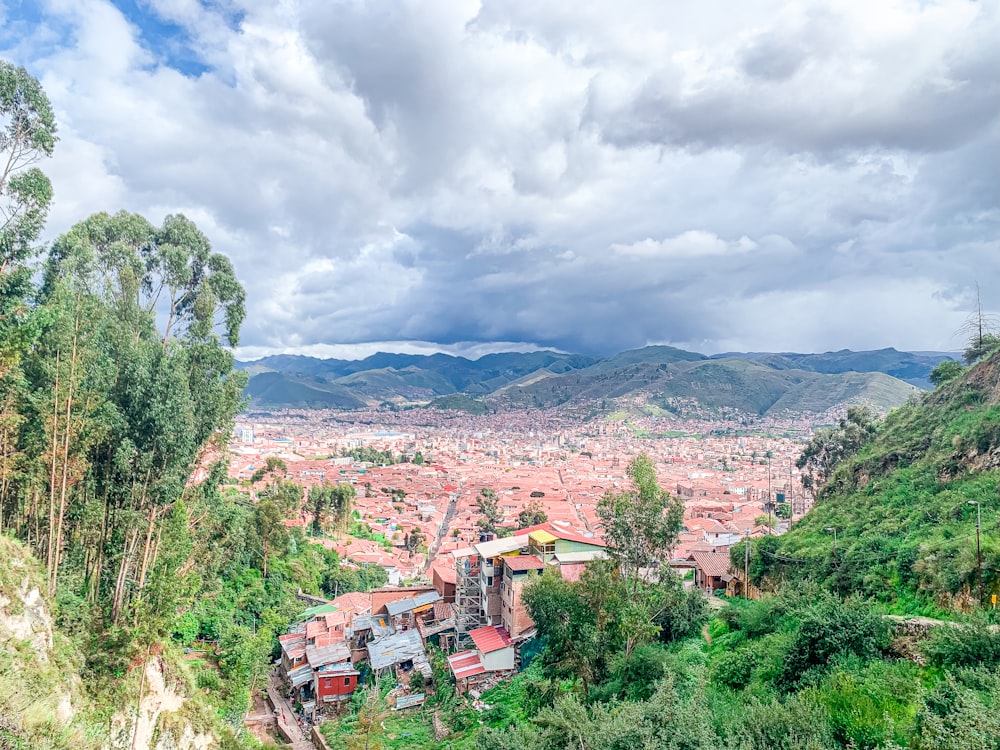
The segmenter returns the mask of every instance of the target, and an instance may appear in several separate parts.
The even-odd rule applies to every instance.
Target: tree
[[[936,366],[931,372],[928,377],[931,383],[937,387],[939,387],[953,380],[958,377],[964,372],[964,368],[959,362],[949,359],[945,359]]]
[[[301,511],[303,496],[303,487],[293,482],[282,479],[276,479],[265,487],[259,494],[260,499],[272,500],[284,517],[298,516]]]
[[[342,534],[346,529],[353,513],[353,502],[356,496],[356,491],[354,485],[347,483],[340,483],[333,486],[330,496],[330,506],[334,528]]]
[[[51,183],[41,170],[32,165],[52,155],[56,139],[56,126],[50,103],[38,81],[21,68],[0,60],[0,164],[0,379],[7,374],[38,332],[38,321],[24,302],[31,288],[31,269],[27,263],[34,252],[34,245],[41,233],[52,197]]]
[[[633,487],[620,493],[606,492],[598,504],[598,513],[604,525],[605,540],[608,546],[608,554],[618,565],[633,592],[637,589],[640,579],[640,569],[660,566],[670,558],[683,522],[683,502],[659,486],[651,459],[643,452],[628,465],[627,473]]]
[[[477,520],[477,524],[484,533],[493,534],[497,534],[502,518],[499,508],[497,496],[493,490],[485,488],[480,490],[476,500],[476,506],[482,517]]]
[[[411,532],[406,535],[404,539],[404,547],[412,553],[417,552],[425,543],[425,537],[423,531],[418,527],[414,527]]]
[[[269,475],[273,476],[279,474],[283,476],[287,473],[287,465],[280,457],[272,456],[268,456],[265,461],[264,465],[255,470],[250,479],[250,483],[254,484],[260,481],[265,477]]]
[[[1000,337],[996,329],[996,317],[983,312],[980,286],[976,283],[976,302],[974,311],[970,315],[960,329],[968,335],[968,344],[963,353],[963,357],[968,365],[974,364],[996,350],[1000,348]]]
[[[518,528],[526,528],[547,522],[547,516],[541,503],[536,500],[531,500],[524,509],[518,514]]]
[[[21,68],[0,60],[0,213],[0,530],[4,529],[5,517],[15,513],[18,467],[26,456],[18,438],[27,418],[18,404],[27,396],[29,384],[22,376],[19,366],[21,358],[37,339],[47,317],[33,309],[27,301],[32,292],[32,269],[30,261],[35,251],[34,245],[42,231],[52,197],[51,183],[41,170],[33,165],[52,154],[56,140],[56,125],[49,101],[38,81]]]
[[[289,539],[288,532],[284,524],[284,517],[279,508],[271,499],[264,499],[255,506],[254,521],[257,533],[260,540],[262,551],[261,559],[262,563],[262,573],[266,578],[268,570],[268,558],[273,552],[287,548]]]
[[[597,614],[585,595],[582,587],[563,579],[558,572],[550,567],[539,577],[524,589],[522,597],[540,636],[546,638],[546,648],[542,656],[544,670],[550,678],[577,677],[582,679],[585,693],[594,679],[594,664],[599,652],[598,641]]]
[[[818,430],[796,461],[796,466],[803,471],[801,482],[805,488],[820,495],[822,488],[839,465],[856,454],[866,445],[873,440],[878,430],[878,426],[872,414],[867,408],[859,406],[850,406],[845,417],[841,418],[837,427]]]

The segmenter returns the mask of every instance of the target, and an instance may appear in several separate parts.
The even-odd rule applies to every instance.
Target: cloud
[[[52,0],[37,6],[0,0],[0,53],[39,76],[57,111],[61,140],[47,169],[57,190],[48,230],[53,237],[93,211],[126,208],[158,221],[168,213],[185,212],[230,256],[248,291],[248,317],[241,337],[247,352],[369,351],[371,346],[459,347],[546,346],[603,353],[663,340],[708,351],[896,346],[949,349],[977,280],[989,310],[1000,310],[997,265],[1000,183],[994,157],[1000,147],[1000,21],[996,4],[954,0],[930,3],[770,2],[737,5],[714,0],[670,8],[657,0],[520,3],[481,1],[380,3],[240,0],[162,0],[113,4],[105,0]]]
[[[705,258],[713,256],[731,256],[756,250],[759,245],[745,236],[734,242],[726,242],[712,232],[701,230],[689,230],[675,237],[656,241],[650,238],[627,245],[613,244],[611,249],[622,256],[634,256],[650,259]]]

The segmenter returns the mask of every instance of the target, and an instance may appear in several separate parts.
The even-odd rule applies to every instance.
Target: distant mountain
[[[928,374],[939,362],[953,355],[925,352],[911,353],[888,349],[866,352],[840,351],[821,354],[757,353],[708,356],[667,346],[652,346],[599,358],[548,351],[491,354],[475,360],[443,354],[421,355],[380,353],[355,361],[287,355],[273,356],[237,364],[251,376],[246,393],[254,407],[266,408],[299,407],[353,409],[385,403],[404,404],[427,403],[435,407],[470,410],[582,406],[596,402],[611,410],[619,399],[678,414],[703,415],[733,412],[750,416],[817,413],[848,403],[865,403],[883,412],[906,401],[920,387],[929,387]]]
[[[927,377],[932,369],[944,359],[959,359],[960,355],[954,353],[932,352],[900,352],[892,347],[878,350],[856,352],[849,350],[812,354],[782,353],[778,354],[758,353],[732,353],[713,355],[712,358],[740,358],[761,361],[779,358],[788,362],[789,366],[820,373],[831,374],[850,372],[881,372],[924,389],[930,389],[932,385]]]
[[[916,387],[881,373],[849,373],[823,374],[786,366],[787,360],[769,361],[769,356],[761,359],[685,359],[672,362],[642,362],[630,357],[627,364],[614,368],[606,362],[566,375],[512,384],[487,399],[498,408],[533,407],[539,408],[640,396],[651,406],[681,415],[703,416],[707,413],[721,414],[728,411],[753,416],[771,416],[802,413],[820,413],[846,403],[864,403],[882,412],[901,404],[918,391]]]

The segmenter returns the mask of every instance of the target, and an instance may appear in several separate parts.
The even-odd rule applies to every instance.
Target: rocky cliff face
[[[81,685],[74,666],[66,663],[54,647],[55,636],[51,615],[43,594],[39,565],[24,548],[6,537],[0,537],[0,748],[5,742],[14,747],[59,747],[58,737],[72,735],[76,708],[74,697]],[[34,742],[37,735],[46,736],[47,746]]]
[[[209,731],[198,731],[184,714],[185,697],[166,680],[164,662],[158,657],[152,657],[146,662],[141,681],[137,705],[126,710],[116,712],[112,720],[110,750],[130,750],[134,747],[155,750],[209,750],[217,745],[216,737]]]
[[[30,748],[34,750],[209,750],[219,745],[215,734],[191,707],[183,680],[168,680],[164,659],[155,655],[146,660],[142,672],[123,678],[138,684],[129,705],[116,710],[109,721],[94,710],[82,685],[74,654],[55,626],[44,591],[42,567],[22,545],[0,535],[0,748]]]

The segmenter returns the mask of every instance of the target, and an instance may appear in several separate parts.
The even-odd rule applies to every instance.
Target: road
[[[436,554],[442,543],[457,509],[457,503],[461,495],[464,484],[464,480],[459,480],[459,486],[457,490],[451,493],[450,499],[440,526],[438,533],[429,548],[424,568],[424,572],[428,569],[435,558]]]

